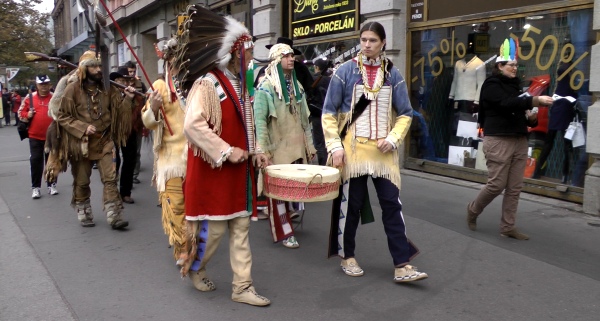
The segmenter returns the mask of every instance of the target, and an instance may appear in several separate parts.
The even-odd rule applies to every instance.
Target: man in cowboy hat
[[[143,125],[141,122],[141,110],[143,103],[143,97],[139,96],[134,98],[134,104],[132,107],[132,128],[126,143],[122,148],[116,147],[116,172],[118,176],[120,175],[120,181],[119,192],[124,203],[132,204],[135,202],[131,197],[131,192],[133,185],[134,172],[137,159],[137,133],[140,132]],[[113,81],[125,86],[133,85],[134,77],[130,75],[126,66],[120,66],[116,72],[112,72],[109,77]],[[122,168],[120,167],[121,163],[121,151],[123,156]],[[141,97],[141,102],[135,99]],[[123,89],[119,90],[125,95]]]

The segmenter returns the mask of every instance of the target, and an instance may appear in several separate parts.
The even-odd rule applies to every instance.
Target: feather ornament
[[[177,83],[184,98],[187,96],[195,81],[214,68],[225,69],[230,61],[232,48],[236,48],[241,39],[243,40],[250,36],[248,29],[242,24],[230,16],[222,16],[213,12],[199,4],[189,5],[184,14],[189,17],[182,24],[182,31],[177,38],[177,47],[174,54],[174,65],[180,72],[176,75]]]

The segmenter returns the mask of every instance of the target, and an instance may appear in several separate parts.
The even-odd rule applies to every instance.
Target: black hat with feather
[[[195,80],[215,68],[226,69],[233,53],[239,50],[243,51],[253,47],[252,37],[246,27],[231,16],[222,16],[213,12],[199,4],[188,6],[185,14],[189,17],[182,23],[182,32],[177,38],[177,48],[174,54],[175,58],[174,64],[180,72],[177,76],[178,82],[178,92],[186,98]]]

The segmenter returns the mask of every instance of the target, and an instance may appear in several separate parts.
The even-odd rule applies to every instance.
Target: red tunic
[[[247,216],[253,212],[255,198],[254,169],[250,161],[236,164],[226,161],[218,168],[214,168],[199,156],[195,156],[192,147],[188,152],[187,170],[186,179],[183,185],[186,219],[191,220],[227,220],[242,216]],[[248,149],[248,139],[243,120],[243,114],[238,97],[231,84],[222,72],[216,70],[212,72],[219,78],[220,85],[225,87],[228,98],[221,101],[221,107],[222,117],[220,138],[232,146]]]

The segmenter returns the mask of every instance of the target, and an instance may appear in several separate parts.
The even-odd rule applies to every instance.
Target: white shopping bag
[[[483,142],[479,141],[478,146],[476,157],[476,160],[475,169],[486,170],[487,170],[487,168],[485,154],[483,150]]]
[[[458,123],[456,136],[461,137],[476,139],[478,138],[477,117],[471,114],[467,113],[460,113]]]
[[[577,114],[573,121],[569,125],[569,126],[565,132],[564,138],[571,140],[573,147],[579,147],[585,145],[586,136],[585,131],[581,122],[580,123]]]
[[[573,147],[577,147],[584,146],[586,142],[586,136],[584,128],[582,123],[578,122],[573,136],[572,143]]]
[[[472,146],[472,141],[470,138],[456,137],[452,137],[450,140],[448,154],[448,164],[460,166],[464,166],[465,151],[469,155],[473,155],[474,148]]]

